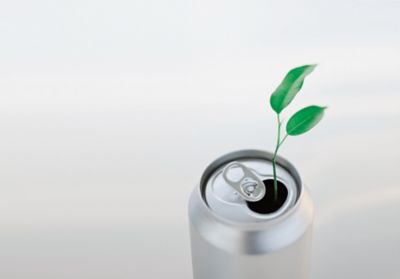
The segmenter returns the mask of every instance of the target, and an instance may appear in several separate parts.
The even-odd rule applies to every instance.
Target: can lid
[[[288,170],[277,164],[277,179],[286,187],[287,195],[286,199],[282,205],[277,211],[266,214],[261,214],[254,211],[248,206],[248,202],[259,202],[264,197],[265,193],[266,182],[273,179],[272,162],[265,158],[256,158],[252,156],[247,157],[242,155],[240,158],[231,158],[227,161],[213,169],[204,183],[203,188],[204,198],[208,207],[218,215],[230,221],[244,223],[264,222],[281,215],[293,206],[296,202],[299,192],[296,182]]]

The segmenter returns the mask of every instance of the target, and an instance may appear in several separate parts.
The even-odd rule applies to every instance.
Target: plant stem
[[[278,197],[278,187],[276,169],[276,157],[281,143],[280,136],[281,126],[280,115],[278,112],[277,117],[278,125],[277,140],[274,155],[273,153],[272,164],[273,168],[274,186],[274,200],[277,201]],[[286,139],[286,135],[282,142]]]
[[[286,134],[283,138],[279,144],[279,147],[282,145],[288,136],[288,134]]]

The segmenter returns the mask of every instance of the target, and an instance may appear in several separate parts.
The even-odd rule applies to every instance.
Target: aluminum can
[[[273,191],[272,153],[258,150],[240,150],[223,156],[211,163],[205,170],[201,178],[200,183],[192,192],[189,203],[189,216],[193,273],[193,279],[305,279],[309,277],[314,207],[309,193],[302,183],[299,174],[291,163],[281,157],[277,157],[277,176],[279,183],[279,200],[274,199],[277,203],[274,207],[270,207]]]

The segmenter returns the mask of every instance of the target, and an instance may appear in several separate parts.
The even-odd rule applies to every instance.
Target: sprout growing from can
[[[275,202],[278,198],[278,184],[276,170],[276,159],[278,151],[288,136],[295,136],[303,134],[307,132],[317,125],[323,117],[326,107],[323,107],[314,105],[308,106],[298,111],[293,115],[291,116],[286,125],[286,134],[282,137],[281,133],[282,123],[280,115],[283,110],[289,105],[303,86],[305,78],[315,69],[316,65],[305,65],[293,69],[289,71],[280,84],[272,94],[270,98],[270,105],[277,115],[277,124],[278,124],[276,145],[272,160],[274,183],[274,196]]]

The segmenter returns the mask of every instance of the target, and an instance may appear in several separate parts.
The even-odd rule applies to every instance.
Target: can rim
[[[285,218],[295,211],[299,204],[299,200],[303,194],[303,187],[300,175],[295,167],[288,160],[281,156],[276,156],[276,161],[278,165],[288,171],[294,180],[297,188],[297,196],[295,199],[295,203],[288,210],[273,218],[265,220],[267,222],[242,223],[230,220],[215,213],[210,207],[206,198],[206,186],[209,179],[211,177],[215,170],[232,161],[232,160],[249,159],[259,159],[272,161],[273,155],[271,152],[255,149],[244,149],[242,150],[230,152],[218,158],[208,165],[201,177],[198,190],[204,205],[209,213],[215,218],[224,223],[237,226],[238,227],[243,226],[244,229],[251,229],[251,227],[274,223]]]

